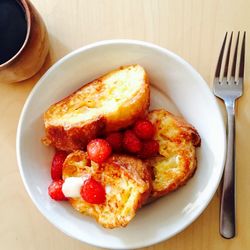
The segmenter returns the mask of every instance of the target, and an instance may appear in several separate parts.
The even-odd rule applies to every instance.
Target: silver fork
[[[220,234],[225,238],[229,239],[235,237],[235,102],[243,93],[244,64],[245,52],[245,46],[246,32],[244,32],[241,47],[239,54],[240,56],[239,65],[237,66],[238,45],[239,45],[240,32],[238,32],[232,63],[231,71],[229,74],[229,68],[230,54],[233,35],[233,31],[230,36],[226,57],[224,70],[222,66],[223,57],[228,34],[226,33],[220,53],[216,69],[213,88],[214,94],[224,101],[227,112],[227,128],[228,128],[226,165],[225,165],[220,208]],[[236,68],[238,68],[238,75],[235,73],[237,72]],[[219,77],[221,73],[222,77]]]

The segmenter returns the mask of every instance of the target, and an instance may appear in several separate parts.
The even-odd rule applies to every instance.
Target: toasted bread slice
[[[106,201],[102,204],[92,204],[88,203],[81,198],[70,198],[69,200],[72,206],[78,211],[86,215],[94,217],[98,223],[100,223],[103,227],[108,228],[125,227],[135,215],[137,209],[146,201],[150,194],[152,182],[150,173],[146,165],[140,160],[133,157],[122,155],[114,155],[108,159],[108,161],[101,165],[89,161],[87,157],[87,153],[79,150],[69,154],[64,163],[63,170],[63,178],[72,177],[90,176],[96,180],[102,183],[106,190]]]
[[[154,125],[156,129],[155,140],[157,140],[159,144],[159,151],[160,155],[149,159],[148,162],[153,169],[154,175],[152,194],[152,198],[156,198],[166,194],[185,184],[194,173],[196,168],[196,147],[200,146],[201,140],[199,135],[195,128],[186,122],[181,118],[174,115],[164,110],[154,110],[149,113],[148,118]]]
[[[42,141],[47,145],[52,145],[57,148],[62,150],[69,151],[80,149],[84,149],[89,141],[94,138],[105,132],[115,131],[128,126],[132,124],[135,120],[144,115],[149,105],[149,83],[147,75],[144,69],[138,65],[133,65],[122,67],[107,74],[87,84],[66,98],[51,106],[44,114],[44,120],[46,136]]]

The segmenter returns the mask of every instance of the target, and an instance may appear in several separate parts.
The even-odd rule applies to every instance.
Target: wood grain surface
[[[82,249],[93,250],[97,248],[82,243],[66,236],[59,231],[44,218],[35,207],[25,190],[18,171],[15,153],[15,140],[17,124],[22,107],[30,91],[49,66],[69,52],[84,45],[100,40],[118,38],[139,39],[155,43],[180,55],[197,69],[207,82],[211,85],[218,54],[225,31],[248,31],[244,96],[238,101],[237,110],[237,142],[237,237],[231,240],[226,240],[220,237],[218,229],[219,213],[219,197],[218,192],[202,215],[184,231],[169,240],[144,249],[153,250],[161,250],[165,249],[178,250],[245,250],[250,249],[250,201],[249,197],[250,183],[250,72],[250,51],[248,46],[250,39],[250,0],[119,0],[31,0],[40,13],[46,23],[50,39],[50,53],[41,71],[35,76],[29,80],[13,84],[0,83],[0,160],[0,219],[0,248],[6,250],[78,250]]]

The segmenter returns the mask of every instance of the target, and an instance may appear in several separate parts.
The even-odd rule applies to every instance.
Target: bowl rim
[[[126,39],[112,39],[110,40],[103,40],[88,44],[69,53],[54,63],[40,79],[33,88],[25,102],[19,119],[16,136],[16,154],[19,171],[25,188],[31,199],[37,208],[46,219],[62,232],[71,237],[80,241],[94,246],[112,249],[134,249],[151,246],[171,238],[185,229],[195,221],[202,213],[206,208],[212,199],[218,187],[223,174],[226,155],[226,138],[225,125],[221,111],[217,100],[211,91],[208,85],[201,75],[188,62],[178,55],[167,49],[153,43],[140,40]],[[203,204],[196,208],[196,212],[191,216],[176,230],[168,235],[162,236],[158,239],[154,238],[145,242],[139,242],[130,246],[112,246],[112,243],[104,245],[102,244],[78,237],[68,232],[60,225],[51,220],[47,214],[43,210],[36,201],[35,197],[33,197],[32,193],[26,181],[21,159],[21,147],[20,142],[23,120],[30,102],[34,94],[50,73],[58,68],[66,61],[79,53],[82,53],[95,48],[108,45],[118,45],[116,44],[129,45],[139,45],[151,49],[156,50],[173,58],[183,65],[203,83],[202,86],[213,101],[218,112],[219,119],[218,122],[223,126],[223,153],[221,161],[221,167],[216,179],[215,178],[213,189]]]

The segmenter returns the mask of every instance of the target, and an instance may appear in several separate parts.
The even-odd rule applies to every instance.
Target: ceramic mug
[[[39,14],[31,3],[27,0],[17,0],[17,4],[20,4],[24,12],[26,20],[27,25],[27,29],[25,39],[22,45],[16,54],[11,58],[5,62],[0,65],[0,83],[5,82],[9,83],[21,81],[29,78],[36,74],[41,68],[44,63],[49,50],[49,45],[48,36],[45,25]]]

